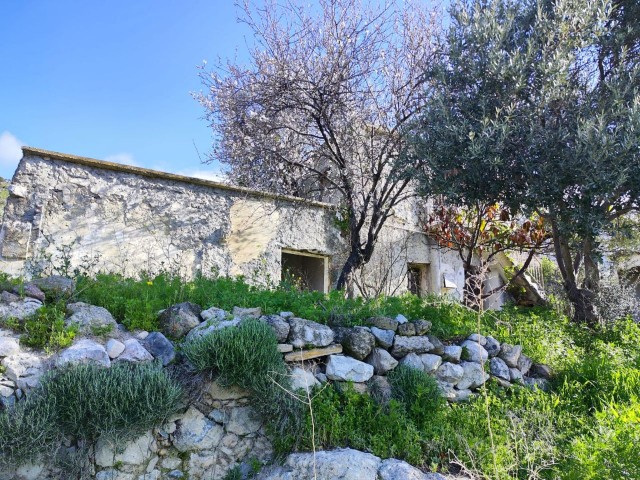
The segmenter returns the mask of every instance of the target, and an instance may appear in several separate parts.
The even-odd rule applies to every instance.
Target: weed
[[[58,304],[48,305],[42,307],[32,316],[28,318],[23,322],[16,322],[13,326],[16,331],[24,333],[20,339],[21,344],[29,347],[41,349],[48,351],[55,351],[67,347],[71,344],[77,333],[77,326],[65,326],[65,307],[63,302]]]

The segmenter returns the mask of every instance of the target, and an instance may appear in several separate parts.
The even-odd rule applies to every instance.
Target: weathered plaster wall
[[[26,266],[36,267],[51,257],[58,265],[67,257],[72,268],[95,263],[93,270],[109,270],[133,276],[141,271],[155,272],[169,268],[188,277],[198,272],[208,273],[213,270],[222,275],[244,275],[257,282],[280,279],[280,248],[286,248],[332,255],[342,247],[340,237],[333,225],[333,209],[328,205],[260,194],[244,189],[235,189],[209,182],[69,156],[42,153],[27,149],[13,179],[3,224],[1,250],[6,269],[18,273]]]

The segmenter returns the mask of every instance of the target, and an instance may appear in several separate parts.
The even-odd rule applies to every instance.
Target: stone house
[[[346,245],[336,222],[337,209],[331,204],[263,192],[205,180],[32,148],[23,147],[23,157],[12,179],[0,236],[1,269],[13,274],[30,274],[50,264],[69,271],[110,271],[130,275],[167,270],[188,278],[198,274],[243,275],[250,283],[275,285],[288,273],[307,288],[327,292],[335,281],[345,255]],[[437,248],[421,230],[412,205],[407,202],[398,207],[381,234],[374,257],[357,279],[359,293],[399,294],[408,290],[418,294],[441,293],[460,295],[465,279],[460,261],[453,253]]]

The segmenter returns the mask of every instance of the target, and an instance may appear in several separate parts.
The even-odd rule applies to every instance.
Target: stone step
[[[334,354],[342,353],[342,345],[336,344],[326,347],[322,348],[318,348],[307,350],[297,351],[286,354],[284,358],[286,362],[298,362],[320,357],[326,356]]]

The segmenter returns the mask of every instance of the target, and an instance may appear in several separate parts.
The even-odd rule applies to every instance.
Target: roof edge
[[[277,200],[282,200],[294,203],[301,203],[322,208],[334,209],[335,205],[323,202],[305,199],[298,197],[271,193],[244,187],[235,186],[213,181],[155,170],[85,157],[68,154],[36,148],[23,145],[22,150],[24,156],[30,155],[53,159],[92,167],[105,170],[109,170],[133,174],[150,178],[154,178],[174,181],[237,192],[259,197]]]

